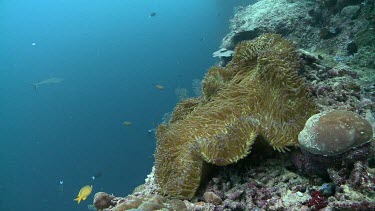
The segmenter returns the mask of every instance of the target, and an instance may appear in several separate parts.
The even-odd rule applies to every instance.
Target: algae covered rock
[[[336,110],[336,111],[325,112],[314,115],[308,119],[303,130],[299,133],[298,140],[301,147],[305,150],[313,154],[328,155],[328,156],[340,154],[356,147],[363,145],[371,140],[373,133],[371,124],[366,120],[354,112]]]

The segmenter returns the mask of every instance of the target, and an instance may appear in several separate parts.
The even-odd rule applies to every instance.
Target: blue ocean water
[[[94,192],[103,191],[125,197],[137,186],[143,183],[153,164],[153,154],[155,146],[155,136],[147,132],[161,122],[164,114],[171,111],[178,100],[175,88],[187,88],[193,97],[192,81],[203,77],[207,69],[217,61],[212,56],[212,52],[216,51],[222,39],[228,31],[228,19],[233,13],[233,7],[251,1],[205,0],[174,1],[116,0],[111,1],[89,0],[70,1],[66,0],[45,1],[39,0],[0,1],[0,187],[0,210],[71,210],[87,210],[87,205],[92,204],[93,194],[79,205],[73,200],[82,186],[92,183]],[[52,77],[64,78],[62,83],[40,86],[35,91],[32,84]],[[123,120],[134,122],[128,127],[122,125]],[[164,90],[155,89],[154,84],[164,85]],[[96,174],[102,175],[94,180],[90,177]],[[151,12],[156,12],[155,17],[150,17]],[[61,179],[65,184],[59,185]]]

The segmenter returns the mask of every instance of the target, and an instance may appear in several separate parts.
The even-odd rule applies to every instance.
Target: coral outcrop
[[[292,156],[292,160],[297,169],[302,173],[310,177],[314,177],[318,175],[325,178],[331,177],[333,169],[352,169],[355,162],[367,162],[368,157],[374,154],[371,141],[373,136],[373,130],[371,125],[368,121],[357,114],[349,111],[339,110],[332,110],[313,115],[306,123],[305,127],[300,133],[298,138],[301,148],[301,152],[294,152]]]
[[[306,30],[308,28],[300,26],[309,26],[312,22],[311,18],[308,14],[309,12],[317,3],[313,1],[293,1],[293,2],[286,0],[262,0],[246,7],[239,7],[235,15],[230,21],[230,26],[231,32],[222,40],[221,48],[234,49],[237,44],[238,43],[244,40],[248,40],[253,39],[263,33],[276,33],[285,35],[292,33],[298,37],[300,37],[301,33],[296,33],[299,28]]]
[[[311,153],[329,156],[339,154],[368,142],[372,139],[373,133],[371,124],[366,120],[357,114],[353,112],[341,110],[337,110],[335,111],[325,112],[314,115],[308,119],[304,128],[299,134],[298,139],[301,147]]]
[[[232,61],[224,68],[215,67],[210,69],[203,82],[203,93],[205,94],[199,103],[194,103],[193,109],[189,109],[169,124],[159,126],[157,130],[157,146],[155,154],[155,178],[160,188],[160,193],[173,197],[186,198],[192,198],[200,184],[201,178],[206,169],[204,163],[208,162],[216,165],[227,165],[238,161],[250,153],[251,146],[258,137],[262,137],[270,146],[279,151],[286,151],[287,147],[297,145],[297,136],[307,119],[317,111],[309,96],[303,81],[298,75],[299,59],[293,45],[279,35],[271,34],[265,34],[251,41],[241,43],[237,45]],[[177,108],[185,106],[178,105]]]

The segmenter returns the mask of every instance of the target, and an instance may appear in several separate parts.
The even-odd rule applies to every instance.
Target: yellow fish
[[[132,122],[130,121],[124,121],[123,124],[125,126],[131,126],[132,124]]]
[[[158,84],[154,84],[154,87],[159,90],[164,90],[164,86]]]
[[[77,204],[79,204],[81,200],[87,200],[85,199],[89,196],[92,191],[92,185],[85,185],[87,186],[82,187],[78,194],[78,197],[75,199],[73,199],[79,203]]]

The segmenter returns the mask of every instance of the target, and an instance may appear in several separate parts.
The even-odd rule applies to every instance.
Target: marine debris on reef
[[[133,193],[126,197],[108,196],[105,205],[98,210],[157,209],[170,210],[328,210],[375,210],[375,145],[374,141],[375,115],[375,45],[375,18],[375,2],[368,0],[337,1],[261,0],[246,7],[240,7],[230,22],[231,32],[224,38],[221,47],[235,52],[229,57],[220,57],[220,65],[209,69],[202,83],[202,96],[198,98],[188,98],[177,104],[170,118],[158,127],[156,136],[158,140],[155,156],[155,165],[144,184],[135,189]],[[99,200],[104,193],[94,198]]]

